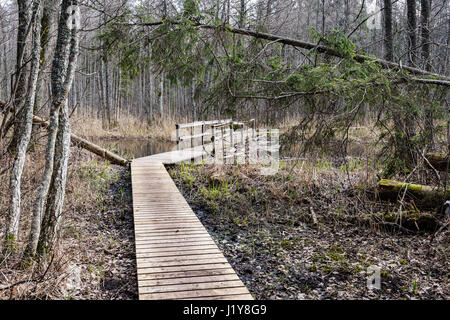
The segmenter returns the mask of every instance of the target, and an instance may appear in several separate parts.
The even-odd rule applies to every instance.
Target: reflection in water
[[[88,140],[110,151],[118,154],[129,159],[138,158],[160,153],[166,152],[174,150],[176,144],[172,142],[168,141],[163,141],[151,139],[122,138],[121,138],[89,138]]]

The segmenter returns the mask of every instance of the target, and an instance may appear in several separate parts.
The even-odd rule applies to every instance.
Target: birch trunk
[[[17,142],[17,152],[14,161],[11,173],[9,190],[10,198],[8,220],[6,225],[5,240],[5,248],[9,250],[14,248],[16,244],[19,229],[21,198],[21,179],[26,156],[26,151],[30,140],[32,127],[33,109],[35,97],[37,80],[39,72],[40,32],[40,20],[41,6],[39,0],[35,0],[32,4],[32,10],[30,23],[32,28],[32,51],[30,73],[28,81],[28,85],[22,120],[20,127],[19,136]]]
[[[27,48],[26,42],[28,38],[31,15],[31,0],[18,0],[18,19],[19,21],[17,37],[17,49],[16,56],[15,77],[14,84],[12,84],[12,91],[13,101],[11,113],[11,118],[5,116],[3,120],[2,131],[3,129],[2,135],[7,133],[12,124],[14,131],[13,137],[8,147],[8,150],[13,153],[17,152],[18,140],[20,135],[21,125],[20,117],[22,108],[24,104],[27,87],[27,67],[24,62],[29,54],[29,50]]]
[[[63,0],[58,27],[58,36],[52,68],[52,117],[49,129],[49,135],[47,144],[45,172],[40,186],[39,195],[34,207],[32,231],[30,237],[28,253],[33,255],[39,247],[39,253],[44,254],[52,251],[58,233],[65,193],[65,188],[67,177],[67,169],[70,147],[70,127],[67,97],[73,80],[78,51],[78,30],[74,28],[70,30],[67,25],[69,18],[68,7],[77,5],[77,0]],[[47,204],[41,224],[41,216],[44,208],[45,198]]]

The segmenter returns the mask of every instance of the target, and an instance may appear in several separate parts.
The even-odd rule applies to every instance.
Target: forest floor
[[[183,165],[170,167],[169,171],[181,191],[251,293],[258,299],[450,299],[449,259],[450,249],[450,232],[447,228],[435,234],[435,229],[446,222],[443,217],[437,217],[438,223],[433,229],[416,228],[414,223],[398,225],[395,213],[412,211],[414,207],[406,202],[402,205],[380,201],[373,195],[377,179],[377,163],[353,158],[346,164],[334,159],[317,157],[306,161],[282,161],[276,174],[268,176],[261,175],[259,168],[247,165],[221,167],[209,165]],[[20,226],[18,258],[0,262],[0,299],[138,299],[137,290],[130,173],[127,169],[113,166],[78,148],[72,148],[71,153],[61,241],[57,253],[49,270],[38,270],[33,266],[19,269],[17,262],[28,238],[34,193],[39,184],[44,165],[45,136],[44,132],[27,155],[22,185],[22,216]],[[13,160],[2,152],[0,183],[0,226],[5,224],[8,205],[8,170]],[[381,267],[381,290],[368,290],[366,286],[368,266]],[[423,183],[430,175],[418,169],[408,180]],[[353,153],[363,156],[365,145],[355,142]],[[435,216],[435,212],[424,212],[423,214]],[[0,228],[0,240],[5,231]]]
[[[69,165],[68,180],[63,215],[62,233],[57,252],[48,271],[36,269],[37,264],[24,268],[18,266],[20,255],[26,244],[30,227],[32,206],[36,190],[39,184],[44,164],[43,143],[38,143],[33,151],[29,152],[25,165],[22,186],[22,213],[17,255],[8,261],[0,260],[0,299],[89,299],[100,300],[123,299],[137,299],[137,286],[134,244],[134,235],[131,193],[131,182],[129,170],[118,166],[113,166],[78,148],[72,148]],[[9,176],[8,171],[0,176],[0,226],[5,226],[8,204],[8,182]],[[11,159],[4,157],[1,161],[1,167],[6,168],[12,164]],[[3,239],[3,228],[0,229],[0,238]]]
[[[263,176],[257,167],[247,165],[223,167],[211,165],[186,165],[174,166],[169,170],[178,187],[247,287],[256,299],[450,299],[450,230],[446,230],[435,234],[430,230],[421,230],[398,227],[396,223],[383,219],[383,212],[397,212],[399,206],[377,200],[373,192],[376,182],[376,173],[363,163],[351,163],[351,173],[347,174],[343,168],[322,160],[316,162],[283,164],[275,175]],[[368,266],[380,267],[381,288],[368,290],[367,285]],[[422,213],[434,215],[434,211]],[[439,225],[446,222],[441,218]]]

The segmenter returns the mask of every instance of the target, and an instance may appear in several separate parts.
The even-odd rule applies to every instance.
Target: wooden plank
[[[160,225],[169,225],[172,227],[177,225],[179,223],[180,227],[184,226],[187,224],[196,224],[201,225],[200,221],[195,220],[187,221],[180,221],[182,220],[186,220],[185,218],[189,217],[189,216],[183,213],[174,213],[173,219],[171,218],[167,218],[166,216],[160,215],[160,218],[164,218],[157,221],[155,221],[154,218],[158,218],[158,214],[153,214],[146,217],[138,218],[135,219],[135,225],[137,225],[150,224],[155,226]]]
[[[152,247],[147,248],[143,248],[135,255],[148,256],[146,255],[161,256],[180,255],[187,254],[194,252],[201,252],[215,249],[219,250],[215,244],[198,244],[193,246],[177,247],[158,248]]]
[[[166,212],[162,213],[154,212],[144,212],[139,214],[139,217],[136,217],[136,219],[144,219],[147,221],[152,221],[157,222],[155,221],[168,222],[176,222],[176,221],[189,219],[194,221],[198,221],[197,219],[190,214],[185,212],[173,211],[175,212],[171,212],[171,216]]]
[[[189,290],[191,291],[207,289],[232,288],[241,287],[243,286],[242,282],[238,279],[239,280],[231,280],[212,282],[198,283],[176,284],[161,286],[140,286],[138,291],[142,294],[147,293],[153,293],[176,292]]]
[[[136,244],[136,249],[153,248],[174,248],[176,247],[182,249],[180,248],[194,247],[198,245],[213,244],[215,245],[215,242],[212,240],[200,240],[196,241],[186,241],[183,243],[174,243],[170,244],[166,243],[160,244],[153,243],[148,243]]]
[[[219,299],[223,297],[235,297],[251,299],[251,296],[207,231],[181,194],[162,163],[176,161],[198,155],[204,155],[204,151],[193,148],[188,152],[171,152],[134,160],[131,165],[132,192],[135,235],[135,240],[139,295],[140,299],[177,299],[192,298]]]
[[[186,238],[182,241],[193,240],[200,238],[210,239],[212,240],[207,233],[208,232],[199,233],[195,233],[187,235],[184,234],[183,230],[179,230],[181,231],[175,233],[171,232],[171,233],[166,232],[166,234],[161,234],[165,231],[160,231],[160,229],[156,229],[160,232],[158,234],[154,235],[154,233],[149,234],[149,236],[146,236],[147,233],[141,232],[139,233],[139,237],[136,237],[136,241],[140,243],[150,240],[150,241],[154,240],[158,240],[160,239],[165,241],[176,240],[180,240],[184,238]],[[189,239],[192,238],[194,239]]]
[[[211,264],[197,265],[190,265],[176,266],[158,267],[138,268],[137,270],[138,276],[141,274],[157,273],[161,273],[181,271],[203,270],[208,269],[213,269],[228,268],[231,266],[227,263],[209,263]]]
[[[198,230],[204,230],[204,227],[199,225],[198,226],[180,227],[175,226],[163,228],[153,228],[152,225],[147,226],[143,225],[144,226],[135,226],[135,230],[141,232],[139,233],[145,232],[151,234],[151,233],[170,232],[180,232],[184,230],[185,231]]]
[[[146,230],[141,230],[138,232],[135,234],[146,238],[155,237],[162,237],[167,238],[167,237],[176,235],[182,233],[185,235],[191,235],[204,234],[205,230],[198,228],[200,229],[188,230],[182,230],[184,231],[176,230],[164,230],[160,232],[149,232]]]
[[[147,238],[139,237],[135,239],[136,244],[142,245],[145,244],[157,244],[161,243],[170,244],[182,242],[193,242],[197,241],[210,240],[212,241],[209,236],[204,234],[198,235],[186,236],[182,234],[183,235],[177,236],[163,237],[159,237],[153,238],[155,237]]]
[[[148,231],[159,232],[163,232],[163,230],[172,229],[180,230],[180,232],[183,230],[188,229],[201,228],[201,224],[185,226],[182,227],[180,226],[169,225],[165,226],[157,226],[155,227],[151,222],[150,224],[146,224],[136,225],[135,223],[135,229],[141,231],[147,230]]]
[[[177,222],[172,223],[168,222],[162,223],[158,223],[146,221],[135,221],[135,225],[138,226],[146,226],[153,227],[153,229],[162,229],[168,227],[178,227],[176,228],[191,227],[200,226],[202,225],[199,221],[193,222],[187,222],[179,223],[181,222],[175,223]]]
[[[138,260],[142,263],[148,263],[157,262],[161,263],[162,266],[164,261],[164,263],[171,262],[176,262],[174,261],[180,262],[180,264],[183,262],[194,260],[214,259],[219,258],[224,258],[222,253],[220,252],[216,252],[218,253],[212,253],[200,255],[186,255],[180,256],[158,257],[142,257]]]
[[[227,263],[227,259],[223,257],[219,258],[209,258],[193,260],[191,259],[181,259],[165,261],[147,262],[143,262],[141,258],[137,260],[137,266],[139,269],[152,268],[176,267],[204,265],[218,263]]]
[[[180,271],[161,273],[156,273],[140,274],[139,277],[141,281],[147,280],[170,279],[178,279],[188,277],[195,277],[200,276],[204,277],[209,276],[225,275],[230,274],[235,274],[235,271],[230,267],[225,268],[218,268],[214,269],[196,270]]]
[[[198,241],[206,242],[209,241],[214,241],[207,236],[200,236],[202,237],[193,238],[181,237],[178,239],[168,239],[170,240],[163,239],[153,240],[151,239],[147,240],[135,239],[135,242],[137,246],[150,245],[150,244],[155,245],[162,244],[169,245],[180,244],[180,242],[185,243],[195,243]]]
[[[197,255],[195,256],[207,255],[213,253],[221,253],[221,251],[213,247],[209,249],[185,250],[185,251],[172,251],[150,252],[142,252],[136,255],[141,258],[154,257],[167,257],[182,256]]]
[[[202,289],[182,291],[167,293],[140,293],[140,299],[148,300],[153,299],[158,300],[166,299],[199,298],[215,297],[217,296],[235,294],[248,294],[248,290],[244,287],[240,287],[238,288],[231,288],[209,289]]]
[[[152,287],[157,286],[164,286],[182,284],[198,283],[202,283],[220,281],[239,280],[239,277],[234,273],[229,273],[231,274],[219,275],[202,276],[190,277],[176,278],[162,279],[146,280],[142,280],[138,285],[142,287],[148,286]]]
[[[200,221],[193,219],[188,215],[182,214],[175,214],[173,215],[177,218],[175,219],[153,219],[157,217],[157,215],[150,215],[146,217],[138,218],[135,219],[135,222],[142,222],[147,224],[151,224],[155,226],[165,225],[176,226],[176,225],[183,226],[194,224],[199,225],[201,225]]]
[[[199,230],[196,232],[189,232],[191,233],[183,232],[160,232],[156,234],[154,233],[149,234],[145,233],[139,233],[136,237],[137,240],[150,240],[154,239],[169,240],[173,239],[190,238],[194,238],[196,239],[200,237],[205,237],[205,233],[204,230]]]

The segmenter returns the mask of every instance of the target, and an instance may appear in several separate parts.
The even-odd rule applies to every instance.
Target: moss
[[[10,252],[16,252],[18,248],[18,245],[16,237],[12,234],[8,234],[6,238],[5,245],[5,249],[4,249],[7,253]]]
[[[398,261],[401,265],[405,265],[409,262],[407,260],[403,259],[399,259]]]

